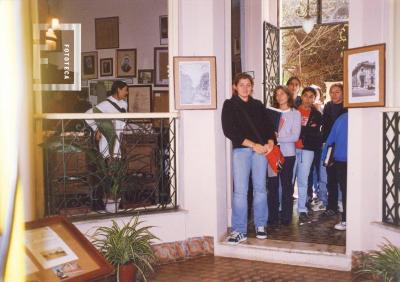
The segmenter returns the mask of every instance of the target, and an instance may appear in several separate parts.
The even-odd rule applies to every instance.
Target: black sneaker
[[[299,218],[299,222],[302,226],[302,224],[311,222],[311,218],[309,216],[306,212],[300,212]]]
[[[336,211],[329,209],[325,210],[320,216],[323,218],[328,218],[336,215],[337,213]]]
[[[228,244],[236,245],[242,242],[247,240],[247,235],[242,233],[235,231],[231,233],[228,238],[227,241]]]
[[[264,226],[260,226],[256,228],[256,237],[259,239],[267,239],[267,234]]]

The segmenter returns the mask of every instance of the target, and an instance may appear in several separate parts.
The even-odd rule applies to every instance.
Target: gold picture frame
[[[216,56],[201,56],[197,57],[181,56],[173,58],[174,68],[175,105],[176,110],[183,110],[190,109],[194,110],[207,109],[217,109],[217,103],[216,72]]]
[[[127,100],[128,104],[128,112],[139,113],[147,113],[151,112],[152,108],[152,86],[150,85],[128,85],[128,92],[129,92]]]
[[[349,108],[376,107],[381,107],[385,106],[385,44],[376,44],[378,45],[373,45],[349,49],[344,51],[344,78],[344,107]]]
[[[136,77],[137,75],[137,50],[135,49],[117,49],[116,52],[116,66],[115,64],[116,70],[116,76],[119,77]]]
[[[168,48],[166,47],[158,47],[154,48],[154,86],[159,87],[167,87],[169,84],[168,61],[169,62]]]

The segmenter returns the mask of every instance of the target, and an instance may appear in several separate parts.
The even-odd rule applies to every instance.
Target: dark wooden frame
[[[150,105],[149,106],[149,110],[144,112],[151,112],[152,110],[152,102],[153,104],[152,97],[152,85],[150,84],[147,84],[143,85],[128,85],[128,93],[130,88],[149,88],[150,90],[149,97],[149,101]],[[130,93],[129,93],[127,99],[128,108],[128,112],[129,112],[138,113],[132,110],[130,106]],[[143,113],[142,111],[141,113]]]
[[[95,18],[95,41],[96,49],[108,49],[119,48],[119,17],[108,17],[106,18]]]
[[[115,63],[116,73],[116,77],[137,77],[137,49],[135,48],[131,49],[117,49],[116,51],[115,58],[116,62]],[[135,73],[131,74],[121,74],[120,65],[121,61],[120,63],[119,53],[120,54],[125,52],[132,52],[132,54],[130,54],[134,57],[133,72]]]
[[[344,107],[349,108],[379,107],[385,107],[385,44],[377,44],[356,48],[348,49],[344,51],[343,58],[343,83],[344,91],[343,95],[344,99]],[[376,72],[375,81],[379,79],[379,89],[375,89],[378,91],[377,96],[379,96],[379,100],[372,102],[367,101],[363,102],[350,102],[350,95],[352,95],[352,90],[349,90],[349,87],[351,87],[352,83],[348,78],[349,74],[352,70],[349,69],[349,57],[353,55],[360,54],[372,51],[378,51],[379,55],[378,54],[379,73]]]
[[[154,50],[154,86],[159,87],[168,87],[169,83],[169,77],[167,83],[163,83],[158,79],[160,75],[160,68],[161,68],[159,60],[157,58],[157,54],[163,52],[167,52],[168,55],[168,47],[155,47]],[[169,58],[166,67],[168,68]]]
[[[30,222],[25,223],[26,230],[29,230],[44,227],[51,227],[52,225],[56,225],[61,224],[68,234],[72,236],[75,243],[80,245],[80,246],[93,261],[100,269],[92,271],[73,277],[64,279],[61,281],[70,282],[87,281],[106,276],[113,272],[114,268],[111,264],[109,264],[103,256],[90,242],[73,224],[66,220],[66,218],[62,216],[54,216]],[[43,271],[53,271],[50,269],[45,269],[38,267],[40,269],[39,273]],[[79,254],[73,247],[69,246],[78,256],[79,259]],[[65,241],[62,235],[56,233]],[[55,275],[54,273],[54,279],[58,279]],[[51,280],[54,281],[59,281],[57,280]]]
[[[93,51],[89,52],[82,52],[81,55],[81,66],[82,76],[82,80],[94,79],[98,78],[98,52],[96,51]],[[84,70],[85,70],[84,66],[85,62],[84,58],[87,56],[94,56],[94,62],[93,60],[94,65],[95,73],[91,75],[85,74]]]
[[[152,69],[139,69],[138,72],[138,83],[141,84],[153,84],[154,82],[154,70]],[[141,79],[141,73],[144,73],[147,72],[151,73],[151,77],[150,81],[147,82],[143,82]]]
[[[167,90],[153,90],[152,95],[152,112],[169,112],[169,91]],[[167,105],[167,109],[164,111],[155,111],[156,101],[156,96],[158,93],[160,96],[167,97],[168,102]]]
[[[160,45],[168,45],[168,36],[169,38],[168,31],[168,15],[163,15],[159,16],[159,24],[160,40]],[[167,18],[167,36],[166,38],[161,35],[163,35],[162,30],[162,19],[165,19],[163,18]]]
[[[102,58],[104,59],[100,59],[100,63],[99,67],[100,71],[100,75],[101,77],[108,76],[113,76],[113,71],[114,67],[113,62],[113,58]],[[105,61],[109,61],[110,63],[110,68],[111,66],[110,73],[104,73],[103,70],[103,63],[107,62]]]

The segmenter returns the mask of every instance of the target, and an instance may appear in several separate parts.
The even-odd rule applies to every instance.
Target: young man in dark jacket
[[[302,102],[298,109],[301,115],[301,131],[299,139],[295,144],[296,150],[295,174],[297,179],[298,193],[298,201],[299,223],[302,224],[310,220],[307,213],[308,211],[306,205],[307,199],[308,177],[313,160],[315,150],[321,147],[321,135],[320,128],[322,119],[321,114],[313,105],[314,100],[316,96],[316,90],[310,87],[307,87],[303,89],[301,97]]]
[[[337,118],[343,113],[348,111],[343,106],[343,85],[339,83],[331,85],[329,92],[331,97],[331,101],[326,104],[324,108],[322,119],[322,132],[323,142],[325,143]],[[338,213],[338,182],[335,176],[335,172],[331,166],[326,168],[327,181],[327,185],[328,201],[326,209],[322,215],[324,217],[329,217],[333,216]],[[323,177],[325,168],[321,166],[321,174]]]

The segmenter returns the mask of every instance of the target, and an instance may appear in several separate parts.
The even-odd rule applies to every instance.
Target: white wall
[[[263,100],[263,84],[262,86],[263,78],[263,31],[262,8],[262,0],[243,0],[244,16],[241,23],[245,27],[241,30],[245,32],[241,34],[242,38],[242,44],[244,47],[244,54],[242,54],[243,64],[243,71],[255,71],[254,87],[254,91],[253,95],[256,99]]]
[[[373,222],[381,222],[382,212],[382,115],[380,108],[369,108],[367,109],[349,109],[349,116],[348,195],[348,210],[347,251],[350,255],[352,250],[366,250],[376,248],[383,240],[384,235],[394,243],[400,245],[400,231],[395,232],[391,229],[385,229],[379,224],[373,224]],[[388,11],[392,10],[394,1],[386,0],[351,0],[350,5],[349,38],[349,48],[381,43],[386,43],[387,54],[386,62],[393,61],[393,38],[390,29],[392,19],[388,15]],[[387,87],[386,96],[392,107],[395,95],[391,69],[387,67],[386,83]]]
[[[154,47],[167,47],[167,45],[160,45],[159,20],[159,15],[168,15],[168,0],[115,0],[111,1],[107,0],[74,0],[62,1],[58,0],[54,8],[53,13],[59,17],[61,23],[81,23],[82,31],[82,52],[96,51],[95,42],[95,18],[113,17],[118,15],[119,19],[119,49],[126,49],[137,48],[137,69],[154,69]],[[115,66],[115,49],[98,49],[98,59],[112,57]],[[114,78],[116,73],[114,68]]]
[[[186,0],[180,2],[180,22],[179,45],[179,55],[188,56],[217,56],[217,86],[218,110],[188,111],[181,111],[181,132],[180,171],[181,175],[180,186],[184,193],[182,205],[188,212],[187,233],[189,237],[201,234],[218,237],[217,230],[217,220],[226,227],[226,203],[224,199],[226,191],[225,162],[225,139],[222,132],[220,117],[220,113],[225,95],[224,91],[226,81],[230,81],[230,77],[226,77],[224,69],[225,61],[225,43],[224,37],[225,17],[224,1],[201,0]]]

